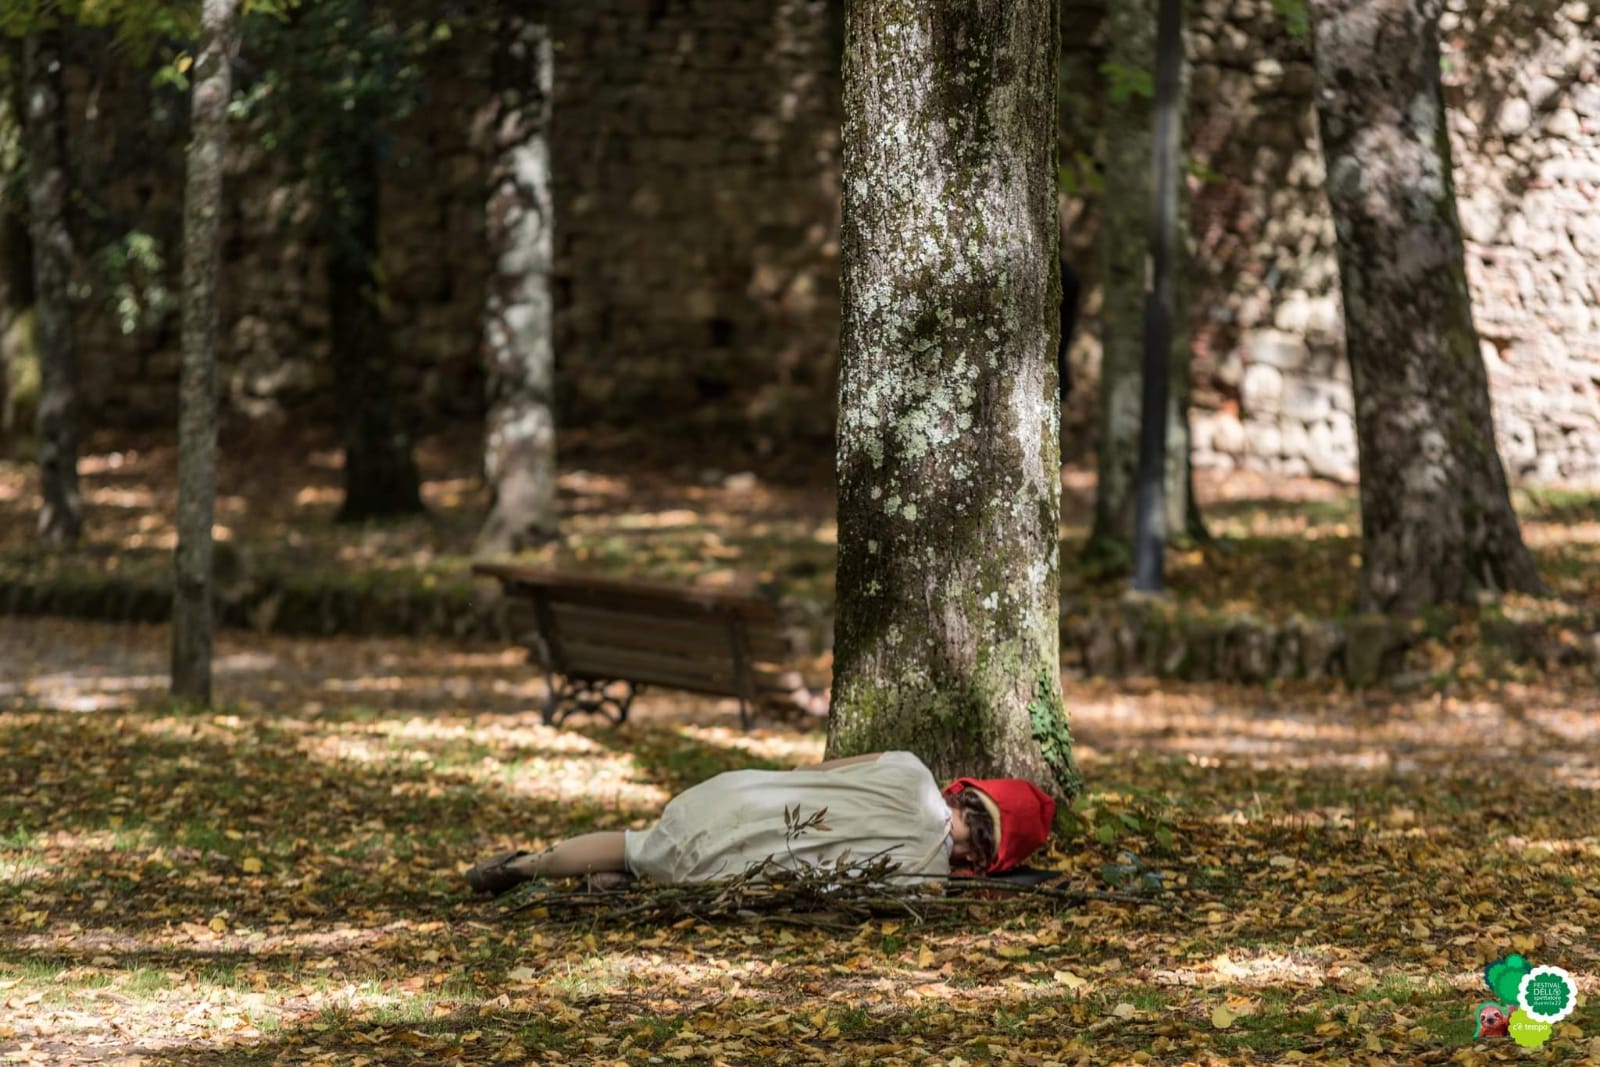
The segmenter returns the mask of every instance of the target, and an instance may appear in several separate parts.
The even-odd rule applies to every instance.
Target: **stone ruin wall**
[[[565,425],[646,425],[680,433],[739,434],[760,451],[796,444],[827,450],[837,348],[837,6],[826,0],[618,0],[598,5],[558,5],[555,156],[558,395]],[[1203,0],[1187,26],[1192,67],[1194,431],[1197,466],[1354,479],[1356,446],[1333,246],[1316,137],[1308,41],[1289,33],[1270,0]],[[1447,99],[1474,309],[1490,374],[1500,447],[1514,480],[1600,480],[1600,12],[1577,0],[1497,0],[1470,18],[1458,0],[1445,20]],[[481,186],[482,41],[459,34],[435,56],[428,99],[397,136],[385,178],[384,257],[403,388],[423,429],[478,416],[482,406],[477,334],[483,289]],[[225,283],[226,386],[231,409],[254,417],[327,411],[327,324],[319,256],[306,234],[305,206],[241,129],[231,159]],[[176,249],[180,228],[182,97],[152,92],[139,76],[74,72],[75,159],[102,212],[90,244],[135,221]],[[1081,383],[1065,415],[1071,452],[1089,447],[1094,405],[1096,153],[1104,0],[1063,0],[1062,157],[1074,185],[1063,198],[1065,251],[1087,277],[1085,319],[1074,353]],[[171,424],[176,400],[177,320],[124,337],[107,311],[89,307],[80,315],[91,416],[108,425]]]
[[[1198,166],[1189,181],[1192,200],[1194,395],[1192,422],[1196,467],[1225,471],[1237,468],[1354,481],[1357,469],[1356,438],[1331,219],[1326,205],[1312,94],[1314,77],[1307,38],[1291,34],[1269,0],[1205,0],[1186,27],[1192,68],[1189,132]],[[1494,403],[1498,443],[1511,478],[1522,481],[1600,481],[1600,6],[1562,0],[1496,0],[1484,6],[1453,0],[1442,24],[1445,89],[1469,280]],[[1103,2],[1066,0],[1065,66],[1089,91],[1063,91],[1065,154],[1093,152],[1092,136],[1073,135],[1072,126],[1097,130],[1094,71],[1102,57],[1097,39]],[[1093,274],[1094,189],[1066,199],[1067,248]],[[1091,335],[1074,349],[1085,379],[1093,379],[1097,352]],[[1079,397],[1072,414],[1087,420],[1093,397]]]
[[[554,5],[555,89],[552,146],[557,224],[554,271],[560,416],[566,425],[648,425],[682,433],[746,432],[758,452],[798,440],[827,438],[837,340],[837,20],[828,0],[610,0],[602,5]],[[486,39],[461,31],[428,55],[425,98],[388,145],[381,195],[381,253],[397,362],[397,391],[421,431],[482,416],[483,380],[479,342],[487,267],[484,246]],[[254,419],[332,420],[326,283],[305,190],[261,149],[257,130],[236,124],[228,159],[222,295],[225,406],[233,414]],[[75,223],[84,258],[135,229],[155,237],[166,258],[162,282],[177,294],[187,97],[171,89],[151,89],[148,74],[96,61],[105,53],[91,39],[67,72],[75,178],[88,208]],[[94,426],[173,426],[180,354],[175,310],[127,332],[109,300],[81,301],[78,313],[86,417]],[[106,288],[98,267],[87,262],[78,283],[83,292]]]

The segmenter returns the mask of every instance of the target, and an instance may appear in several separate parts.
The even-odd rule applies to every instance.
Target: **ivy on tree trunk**
[[[894,747],[916,751],[940,777],[1014,775],[1038,780],[1066,799],[1081,788],[1059,689],[1058,581],[1059,457],[1056,354],[1059,294],[1055,181],[1057,21],[1056,0],[962,0],[909,4],[899,0],[858,0],[847,8],[844,68],[843,328],[838,441],[839,551],[834,691],[828,746],[831,757]]]
[[[216,483],[218,286],[224,159],[234,31],[238,0],[204,0],[191,103],[191,139],[188,145],[183,269],[182,360],[180,387],[178,536],[172,642],[172,695],[208,705],[211,699],[213,524]]]
[[[1318,87],[1316,96],[1338,254],[1359,446],[1363,555],[1358,607],[1368,611],[1411,612],[1439,602],[1471,602],[1480,593],[1543,590],[1520,532],[1496,445],[1485,369],[1471,313],[1440,78],[1439,20],[1444,0],[1312,0],[1310,6]]]
[[[40,388],[37,419],[42,502],[38,525],[39,538],[50,545],[76,545],[82,524],[77,466],[78,456],[77,396],[78,360],[70,293],[74,249],[67,217],[68,177],[66,149],[66,122],[62,84],[62,30],[58,27],[43,27],[30,33],[25,43],[25,94],[24,144],[27,157],[30,230],[34,252],[35,342],[40,364]]]
[[[550,280],[553,212],[549,142],[553,63],[552,44],[542,4],[522,15],[519,4],[506,4],[500,20],[494,69],[495,105],[486,225],[491,261],[484,329],[488,401],[484,464],[494,503],[476,546],[481,555],[508,553],[554,538],[558,532],[555,423],[553,405],[554,366]]]

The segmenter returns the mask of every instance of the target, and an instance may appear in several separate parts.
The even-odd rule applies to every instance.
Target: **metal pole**
[[[1154,195],[1149,234],[1150,275],[1145,310],[1141,424],[1137,484],[1133,588],[1142,592],[1160,592],[1163,587],[1163,557],[1165,541],[1165,481],[1170,351],[1172,342],[1174,305],[1173,266],[1177,210],[1176,107],[1183,52],[1181,37],[1181,0],[1159,0],[1156,53],[1156,94],[1153,172]]]

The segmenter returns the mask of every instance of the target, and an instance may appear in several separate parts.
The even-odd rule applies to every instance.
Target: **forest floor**
[[[5,619],[0,637],[0,1063],[281,1064],[600,1063],[623,1064],[1458,1064],[1525,1061],[1600,1064],[1600,702],[1592,673],[1531,671],[1416,698],[1291,682],[1272,690],[1196,684],[1067,682],[1066,695],[1088,788],[1078,832],[1055,839],[1043,860],[1083,888],[1103,887],[1101,868],[1127,849],[1164,875],[1170,890],[1144,903],[998,905],[959,925],[872,920],[840,934],[769,922],[683,922],[669,927],[560,929],[533,913],[510,915],[466,893],[459,872],[477,856],[517,843],[539,845],[580,830],[644,826],[670,794],[723,769],[801,765],[821,756],[822,735],[773,727],[741,734],[732,704],[649,692],[627,726],[543,727],[534,712],[541,689],[513,648],[400,640],[300,640],[223,632],[217,653],[219,711],[190,713],[165,704],[166,628]],[[1584,1000],[1539,1054],[1472,1033],[1487,961],[1512,950],[1575,974]]]
[[[671,447],[589,447],[579,443],[564,457],[560,485],[564,541],[526,556],[526,562],[571,570],[722,586],[765,584],[788,598],[830,608],[836,546],[833,491],[823,462],[809,484],[774,483],[747,471],[728,471],[670,459]],[[408,587],[469,587],[472,543],[488,504],[472,434],[424,440],[417,452],[428,515],[414,519],[342,527],[333,521],[341,496],[340,453],[316,437],[223,440],[216,534],[240,548],[251,571],[311,582]],[[1197,490],[1213,542],[1170,550],[1166,575],[1177,610],[1334,618],[1350,614],[1359,566],[1359,514],[1354,488],[1315,480],[1284,480],[1236,471],[1197,473]],[[92,439],[80,462],[85,510],[85,541],[74,554],[45,553],[34,545],[33,527],[39,504],[34,464],[0,459],[0,577],[68,574],[170,575],[176,505],[176,450],[169,439]],[[1549,490],[1517,493],[1523,532],[1556,599],[1503,607],[1543,614],[1600,606],[1600,490]],[[1100,573],[1079,559],[1093,515],[1093,470],[1069,466],[1063,470],[1062,598],[1113,599],[1126,587],[1122,575]]]

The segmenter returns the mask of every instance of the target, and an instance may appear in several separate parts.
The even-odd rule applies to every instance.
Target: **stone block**
[[[1333,397],[1338,390],[1330,383],[1307,379],[1296,376],[1288,379],[1285,384],[1280,409],[1284,417],[1303,423],[1311,424],[1330,416],[1334,409]]]
[[[1248,419],[1243,424],[1248,442],[1248,450],[1251,455],[1262,457],[1275,457],[1281,454],[1281,433],[1278,425],[1275,421]]]
[[[1347,682],[1354,688],[1369,686],[1390,675],[1403,663],[1405,651],[1412,642],[1411,629],[1405,622],[1382,615],[1362,615],[1345,623],[1344,662]]]
[[[1246,368],[1241,387],[1241,401],[1245,410],[1254,413],[1276,413],[1284,392],[1284,375],[1277,367],[1267,364],[1255,363]]]
[[[1309,454],[1311,446],[1309,433],[1304,423],[1292,421],[1285,421],[1282,426],[1280,441],[1280,449],[1284,456],[1302,459]]]
[[[1246,443],[1245,432],[1238,418],[1230,412],[1223,411],[1216,414],[1212,422],[1212,447],[1217,452],[1235,456],[1244,451]]]
[[[1296,370],[1304,366],[1308,356],[1308,349],[1303,339],[1292,334],[1274,330],[1256,330],[1251,333],[1247,341],[1250,363],[1270,366],[1283,370]]]

